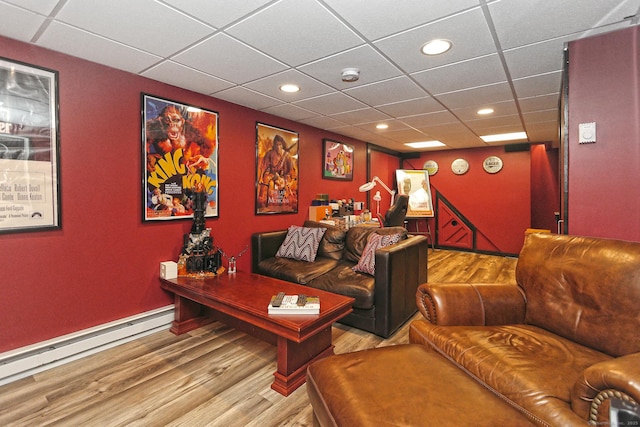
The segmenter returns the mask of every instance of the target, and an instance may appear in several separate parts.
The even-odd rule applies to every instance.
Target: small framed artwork
[[[143,221],[158,221],[185,218],[193,218],[193,202],[189,196],[193,188],[202,186],[207,194],[205,217],[215,217],[219,216],[218,193],[218,113],[190,105],[142,93],[142,110],[143,202]]]
[[[299,133],[261,123],[256,123],[256,215],[271,214],[298,213],[299,144]]]
[[[0,58],[0,233],[31,231],[38,231],[61,228],[60,192],[58,93],[58,72],[11,60]]]
[[[322,178],[349,181],[353,180],[354,154],[354,146],[327,139],[323,139],[323,173]]]

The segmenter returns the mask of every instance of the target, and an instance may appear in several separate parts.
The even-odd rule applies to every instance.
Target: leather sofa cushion
[[[338,227],[313,221],[308,220],[304,222],[304,227],[326,228],[326,230],[318,248],[318,256],[337,260],[341,259],[344,251],[346,236],[346,231],[345,231]]]
[[[336,355],[324,358],[311,364],[307,371],[307,392],[320,426],[439,426],[444,425],[467,426],[498,426],[521,427],[535,425],[523,415],[469,377],[452,363],[421,345],[402,344]]]
[[[491,388],[498,391],[508,399],[544,420],[552,425],[580,425],[580,418],[571,409],[571,392],[574,385],[586,368],[598,362],[610,360],[610,356],[568,340],[548,331],[531,325],[475,326],[438,326],[425,321],[412,322],[409,341],[428,345],[455,362]]]
[[[318,255],[314,262],[301,261],[288,258],[276,257],[272,257],[261,261],[258,265],[258,273],[283,280],[298,283],[304,285],[311,281],[315,278],[328,272],[335,267],[338,261],[334,259],[321,257]]]
[[[408,231],[403,227],[392,227],[378,228],[361,226],[357,226],[349,229],[346,234],[346,242],[343,259],[350,262],[357,263],[361,257],[368,240],[370,233],[375,232],[382,235],[395,234],[401,234],[401,240],[407,239]]]
[[[375,280],[373,276],[353,271],[354,264],[349,262],[339,261],[336,266],[325,274],[317,277],[306,284],[308,286],[354,298],[353,308],[362,309],[370,309],[374,307],[374,294]]]

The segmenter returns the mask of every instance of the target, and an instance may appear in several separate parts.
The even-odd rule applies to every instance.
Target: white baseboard
[[[174,304],[167,306],[59,337],[3,353],[0,353],[0,386],[34,374],[81,358],[159,331],[169,329],[174,318]]]

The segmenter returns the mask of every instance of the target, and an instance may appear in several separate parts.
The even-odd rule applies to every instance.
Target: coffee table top
[[[269,277],[251,273],[238,272],[234,274],[225,273],[209,278],[200,278],[180,277],[173,279],[161,279],[162,288],[252,324],[274,332],[289,339],[300,342],[350,313],[352,309],[353,298]],[[320,296],[320,314],[316,315],[268,315],[268,306],[272,296],[281,291],[290,294],[305,294],[309,296]]]

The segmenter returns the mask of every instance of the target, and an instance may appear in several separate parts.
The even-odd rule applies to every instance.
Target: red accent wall
[[[318,192],[327,193],[333,198],[353,197],[358,194],[358,186],[366,181],[366,147],[365,143],[117,70],[5,38],[0,38],[2,56],[59,71],[62,230],[0,235],[2,262],[0,286],[0,352],[20,347],[163,306],[173,302],[158,286],[159,261],[176,260],[182,245],[182,236],[190,230],[191,220],[142,223],[140,93],[144,92],[217,111],[220,115],[219,128],[219,218],[206,220],[217,245],[230,253],[237,253],[250,243],[250,233],[284,228],[292,224],[300,224],[307,218],[309,205]],[[255,121],[298,131],[300,138],[300,177],[299,214],[255,216]],[[354,180],[349,182],[322,180],[322,141],[324,137],[355,145]],[[249,252],[238,261],[238,270],[250,271],[250,257]]]
[[[439,171],[429,178],[435,200],[437,189],[463,215],[478,229],[477,250],[515,254],[519,253],[523,242],[525,229],[530,228],[531,218],[531,165],[529,152],[505,152],[503,147],[483,148],[437,151],[422,153],[419,159],[405,160],[403,168],[408,169],[421,169],[426,160],[435,160],[439,166]],[[482,166],[484,159],[491,155],[499,156],[504,162],[503,170],[495,174],[486,173]],[[466,159],[470,165],[469,171],[463,175],[455,175],[450,167],[453,160],[460,157]]]
[[[568,149],[569,159],[568,232],[572,234],[640,241],[640,193],[637,188],[640,178],[640,65],[639,61],[640,27],[634,27],[569,43],[569,92]],[[578,144],[578,124],[595,122],[597,127],[597,142],[593,144]]]

